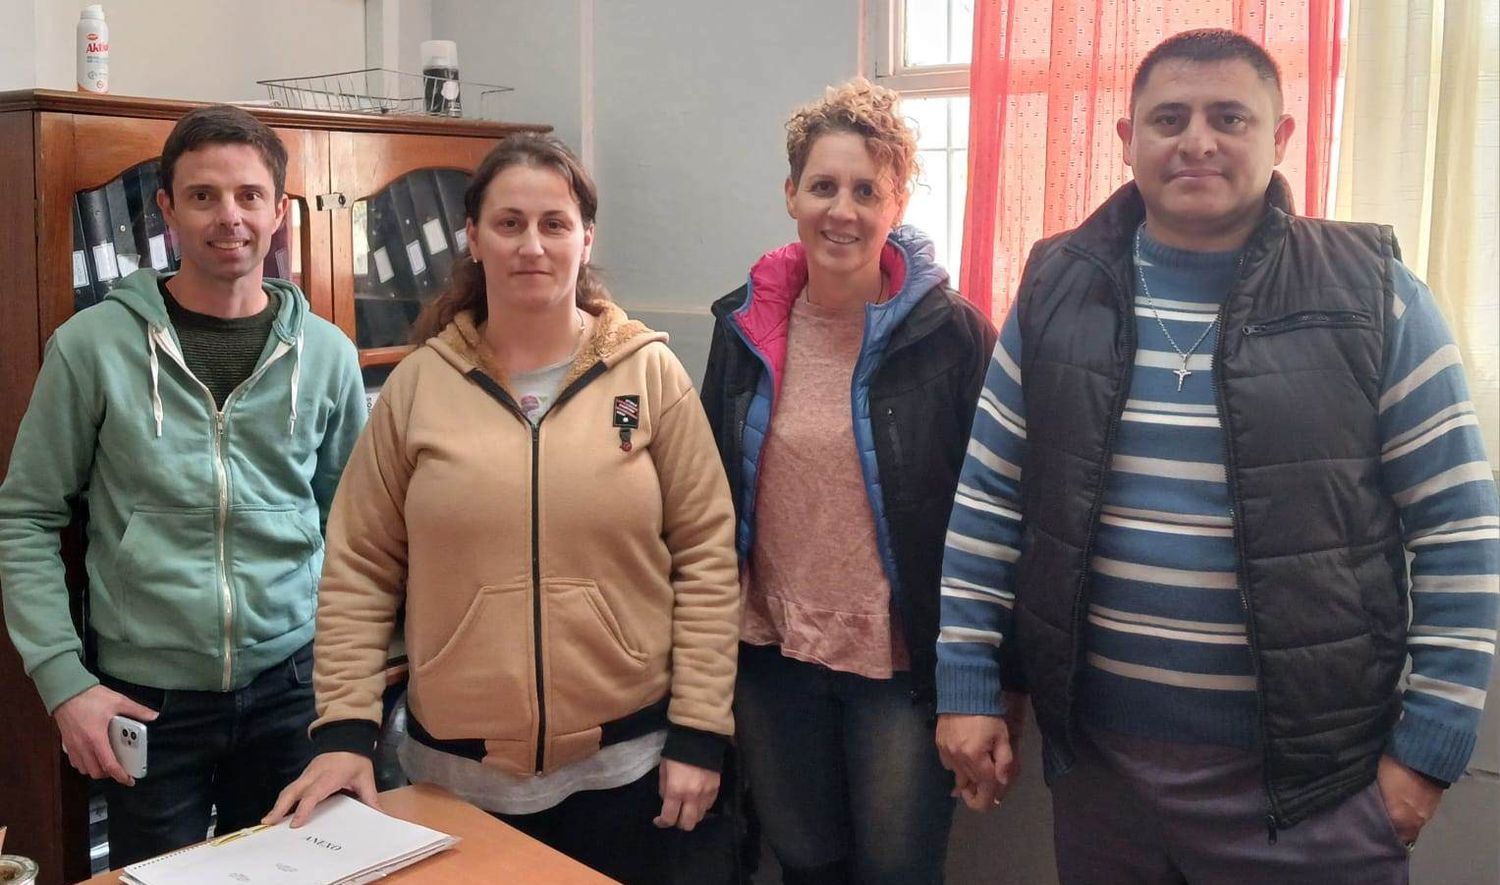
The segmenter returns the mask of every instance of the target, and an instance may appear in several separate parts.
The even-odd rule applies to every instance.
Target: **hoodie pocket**
[[[317,576],[321,569],[322,539],[314,523],[294,508],[237,508],[230,511],[227,524],[225,555],[231,586],[235,593],[235,645],[242,648],[279,637],[309,624],[315,613]]]
[[[632,696],[649,688],[645,675],[648,656],[625,630],[594,580],[553,578],[543,580],[545,606],[544,641],[546,651],[549,717],[559,731],[571,731],[611,719],[636,709],[645,702]],[[663,622],[662,630],[670,630],[670,625]],[[621,710],[611,712],[617,704]]]
[[[417,664],[413,674],[412,691],[420,700],[423,727],[437,739],[529,739],[534,718],[530,593],[525,585],[506,587],[485,586],[479,590],[456,629],[433,657]]]
[[[141,648],[219,654],[223,632],[215,553],[214,508],[167,509],[139,508],[131,514],[114,559],[112,572],[102,579],[119,603],[121,633],[126,641]]]

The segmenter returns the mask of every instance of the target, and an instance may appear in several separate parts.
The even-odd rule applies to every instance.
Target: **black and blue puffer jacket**
[[[932,707],[943,538],[975,407],[996,336],[988,320],[947,285],[948,273],[935,262],[932,242],[914,228],[905,225],[891,232],[880,261],[894,295],[886,303],[866,306],[864,340],[851,380],[854,437],[875,523],[882,562],[892,590],[892,608],[904,630],[914,678],[914,702]],[[790,312],[807,279],[805,249],[797,242],[766,254],[753,267],[745,284],[712,305],[716,321],[701,394],[730,483],[738,520],[737,545],[742,562],[748,559],[754,540],[757,477],[763,443],[772,420],[785,363]]]

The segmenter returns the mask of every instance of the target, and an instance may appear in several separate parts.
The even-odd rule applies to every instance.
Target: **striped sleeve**
[[[1429,290],[1398,261],[1386,343],[1386,359],[1379,410],[1382,479],[1399,508],[1404,542],[1411,557],[1411,621],[1406,642],[1412,665],[1403,700],[1403,715],[1392,735],[1388,752],[1404,765],[1450,784],[1462,775],[1475,745],[1496,647],[1497,612],[1500,608],[1500,509],[1478,417],[1470,397],[1458,351]]]
[[[1026,435],[1020,364],[1020,337],[1013,307],[992,355],[978,403],[947,532],[943,566],[936,677],[939,713],[1002,715],[1004,708],[1001,693],[999,649],[1010,629],[1014,601],[1013,580],[1022,531],[1021,466],[1025,453]]]

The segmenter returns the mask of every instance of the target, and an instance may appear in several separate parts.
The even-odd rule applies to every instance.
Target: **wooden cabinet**
[[[77,309],[78,261],[74,260],[76,195],[104,188],[130,171],[155,160],[176,119],[198,104],[30,89],[0,94],[0,464],[6,464],[50,334]],[[331,320],[357,341],[362,337],[361,307],[391,307],[378,299],[418,301],[432,296],[444,283],[431,269],[420,290],[376,286],[387,268],[373,260],[373,239],[367,230],[370,207],[405,178],[470,172],[500,137],[517,130],[548,131],[547,126],[419,117],[342,114],[255,107],[249,109],[276,130],[289,150],[286,190],[294,202],[287,232],[287,274],[301,286],[316,313]],[[87,783],[67,765],[55,730],[7,637],[0,639],[0,694],[4,723],[0,746],[0,824],[10,827],[5,850],[37,859],[45,884],[89,877]],[[361,349],[361,364],[375,377],[410,349],[395,343],[401,329],[395,326],[383,336],[392,346]],[[76,613],[82,588],[79,532],[63,537]],[[444,242],[440,228],[426,228],[431,249]],[[450,260],[459,251],[449,229]],[[424,247],[417,242],[412,262]]]

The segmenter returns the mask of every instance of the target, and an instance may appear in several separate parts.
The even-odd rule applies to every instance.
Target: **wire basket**
[[[303,77],[260,80],[258,84],[265,86],[274,105],[288,108],[353,113],[446,116],[499,120],[501,95],[514,90],[510,87],[417,74],[382,68],[368,68],[358,70]]]

